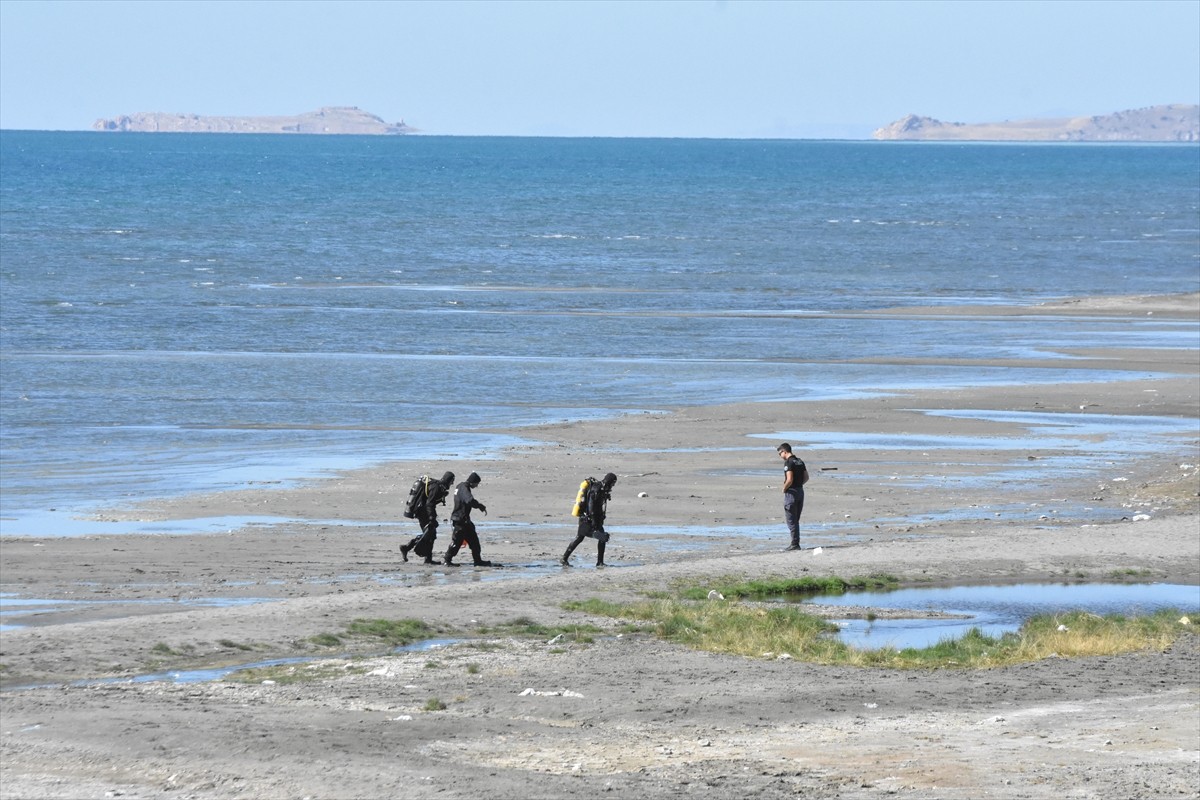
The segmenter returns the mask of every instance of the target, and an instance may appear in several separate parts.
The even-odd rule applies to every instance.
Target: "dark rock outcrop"
[[[909,115],[874,132],[876,140],[978,141],[1146,142],[1200,142],[1200,106],[1173,104],[1118,112],[1101,116],[1041,119],[976,124],[950,123],[927,117]]]

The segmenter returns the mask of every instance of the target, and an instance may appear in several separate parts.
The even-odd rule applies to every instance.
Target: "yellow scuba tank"
[[[585,499],[587,491],[593,481],[593,478],[587,478],[581,482],[574,505],[572,509],[572,516],[578,517],[583,515]]]

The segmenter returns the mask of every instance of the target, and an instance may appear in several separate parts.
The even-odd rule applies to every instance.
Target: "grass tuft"
[[[323,647],[339,647],[342,643],[341,637],[335,634],[329,633],[323,633],[309,637],[309,641],[318,646]]]
[[[593,625],[570,625],[548,626],[538,623],[527,617],[520,617],[490,628],[480,627],[480,633],[498,634],[518,637],[541,638],[550,639],[561,635],[563,641],[572,641],[578,643],[593,643],[595,635],[602,633],[602,629]]]
[[[253,650],[252,646],[241,643],[239,643],[229,639],[220,639],[217,643],[221,646],[228,649],[235,649],[245,651]]]
[[[383,619],[359,619],[354,620],[347,626],[346,631],[350,636],[377,638],[392,646],[401,646],[429,637],[434,631],[427,623],[414,619],[387,620]]]
[[[771,578],[759,580],[732,582],[720,578],[715,585],[688,587],[679,592],[679,596],[685,599],[698,600],[706,599],[710,590],[715,589],[727,599],[756,598],[798,594],[840,594],[851,591],[893,588],[899,584],[899,580],[893,576],[879,573],[847,579],[835,576],[790,578]]]

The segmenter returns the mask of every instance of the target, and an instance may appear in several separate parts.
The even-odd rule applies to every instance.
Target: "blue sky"
[[[869,138],[872,130],[912,112],[956,123],[1099,114],[1165,103],[1200,103],[1200,0],[1006,0],[771,2],[740,0],[481,2],[338,2],[139,0],[133,2],[0,0],[0,129],[87,130],[96,119],[146,110],[224,115],[289,115],[330,105],[352,105],[432,134],[603,136]]]

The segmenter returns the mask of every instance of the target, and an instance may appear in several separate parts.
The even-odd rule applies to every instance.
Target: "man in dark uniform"
[[[447,471],[439,481],[430,481],[427,485],[427,491],[424,502],[418,504],[415,510],[416,517],[421,526],[422,532],[420,536],[414,538],[407,544],[401,547],[401,554],[404,561],[408,562],[408,552],[412,551],[424,557],[424,564],[436,564],[432,557],[432,548],[437,535],[438,519],[437,506],[444,503],[455,477],[453,472]]]
[[[606,516],[606,504],[611,495],[611,491],[617,480],[617,476],[610,472],[605,475],[602,481],[593,483],[587,490],[580,513],[576,537],[566,550],[561,560],[562,566],[571,566],[569,559],[573,551],[587,537],[595,538],[597,542],[597,567],[604,567],[604,553],[609,536],[604,529],[604,523]]]
[[[791,444],[784,442],[777,447],[777,452],[784,461],[785,467],[785,475],[783,486],[785,520],[790,536],[790,544],[783,551],[797,551],[801,549],[799,542],[799,522],[804,503],[804,484],[810,479],[805,463],[792,453]]]
[[[464,482],[459,484],[456,489],[453,509],[451,513],[452,533],[452,542],[444,557],[444,564],[448,566],[460,566],[451,560],[458,553],[463,543],[467,544],[471,552],[474,566],[492,566],[492,562],[481,559],[480,541],[474,524],[470,517],[472,509],[478,509],[487,514],[486,506],[474,498],[472,490],[480,484],[482,478],[473,471]]]

